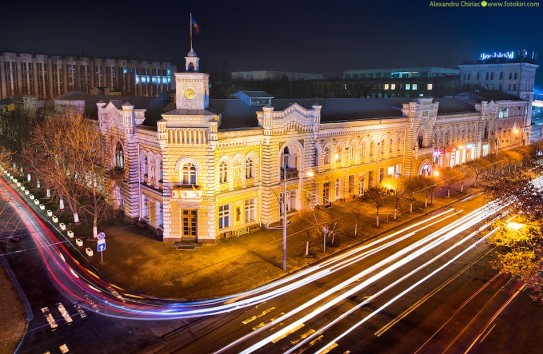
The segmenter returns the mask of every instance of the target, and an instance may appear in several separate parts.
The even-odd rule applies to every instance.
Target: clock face
[[[195,93],[194,89],[190,88],[188,88],[184,90],[184,95],[186,99],[191,100],[195,98]]]

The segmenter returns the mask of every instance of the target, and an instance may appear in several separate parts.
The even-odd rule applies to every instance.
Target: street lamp
[[[287,217],[286,209],[287,187],[287,179],[285,159],[284,150],[283,151],[283,180],[284,184],[283,193],[283,229],[282,236],[283,240],[282,242],[283,252],[282,267],[283,271],[287,271],[287,224],[286,215]]]
[[[436,179],[439,175],[439,173],[436,169],[432,174],[433,177],[432,182],[433,182],[432,187],[432,191],[430,204],[434,205],[433,204],[433,199],[436,186]]]

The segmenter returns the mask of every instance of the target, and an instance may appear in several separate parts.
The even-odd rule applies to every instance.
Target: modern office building
[[[87,93],[97,92],[127,95],[148,96],[155,96],[171,89],[173,82],[173,74],[176,70],[175,66],[167,62],[99,58],[3,52],[0,55],[0,99],[14,97],[35,96],[41,99],[51,99],[72,91],[79,91]]]
[[[154,117],[143,107],[117,100],[96,103],[99,126],[111,149],[111,166],[124,170],[125,182],[117,191],[116,205],[130,220],[143,221],[163,234],[164,241],[194,240],[201,242],[214,242],[218,239],[248,232],[253,229],[280,221],[283,205],[289,214],[306,207],[361,195],[366,188],[378,185],[386,176],[429,174],[433,169],[462,163],[481,156],[527,143],[530,129],[527,119],[527,102],[503,93],[488,93],[483,97],[403,99],[276,99],[262,91],[257,93],[239,93],[232,99],[209,99],[208,74],[200,73],[196,53],[191,49],[186,58],[186,72],[176,73],[176,99]]]
[[[266,70],[264,71],[242,71],[232,72],[231,75],[233,81],[252,81],[275,80],[297,81],[308,80],[323,80],[323,73],[305,73],[297,72],[275,71]]]
[[[399,79],[424,78],[429,78],[453,76],[457,76],[460,70],[456,69],[439,67],[398,67],[396,68],[385,68],[363,69],[358,69],[344,70],[343,75],[344,79]]]
[[[534,87],[536,70],[538,66],[535,62],[535,54],[523,50],[518,52],[513,51],[500,53],[495,52],[490,54],[484,53],[480,55],[479,60],[467,61],[458,66],[460,71],[460,87],[465,91],[479,90],[484,91],[501,91],[518,97],[529,102],[528,113],[528,117],[531,118],[531,108],[534,97]]]

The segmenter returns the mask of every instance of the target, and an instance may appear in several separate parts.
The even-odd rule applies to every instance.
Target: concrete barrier
[[[93,250],[91,248],[87,247],[85,250],[86,254],[89,256],[93,256]]]
[[[52,216],[52,221],[55,223],[59,222],[58,221],[58,217],[56,216]]]
[[[82,245],[83,247],[83,242],[80,238],[76,238],[76,245],[81,247]]]
[[[74,232],[72,230],[68,230],[67,233],[68,237],[73,238],[74,236]]]
[[[39,205],[40,210],[45,210],[45,206],[42,204]]]
[[[47,216],[50,217],[52,216],[52,211],[51,210],[47,210]]]
[[[64,223],[60,223],[59,226],[62,231],[66,230],[66,225]]]
[[[34,199],[34,203],[35,205],[39,205],[40,203],[38,199]]]

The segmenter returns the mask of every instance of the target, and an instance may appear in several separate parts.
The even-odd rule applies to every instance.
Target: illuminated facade
[[[530,57],[526,51],[521,51],[517,53],[513,52],[495,53],[488,54],[482,53],[478,61],[469,61],[458,66],[460,71],[460,87],[465,91],[479,90],[490,91],[499,91],[514,95],[529,102],[528,113],[528,117],[531,118],[531,108],[534,97],[534,87],[536,71],[539,65],[535,64],[534,53]]]
[[[172,73],[176,72],[176,67],[166,62],[81,57],[63,56],[51,56],[47,55],[3,52],[0,56],[0,99],[12,97],[35,96],[41,99],[49,99],[57,97],[71,91],[78,91],[89,93],[95,88],[101,88],[124,95],[153,96],[170,90],[172,82]]]
[[[242,234],[262,226],[266,227],[280,220],[282,200],[289,214],[303,207],[329,203],[358,196],[368,187],[375,186],[386,177],[430,172],[431,168],[454,165],[490,152],[499,147],[490,131],[502,132],[510,142],[514,124],[526,128],[519,111],[513,112],[512,107],[527,106],[525,101],[467,103],[458,99],[422,99],[412,102],[407,99],[325,99],[318,103],[310,99],[292,100],[274,99],[265,92],[251,93],[240,92],[235,99],[209,100],[208,74],[198,72],[198,58],[192,48],[186,58],[186,72],[176,74],[176,107],[162,114],[155,127],[141,125],[145,117],[145,109],[136,109],[132,104],[115,101],[97,103],[99,126],[110,147],[112,164],[125,170],[125,185],[117,190],[118,205],[132,221],[146,221],[149,226],[162,232],[164,241],[194,240],[201,242],[214,242],[218,239]]]

